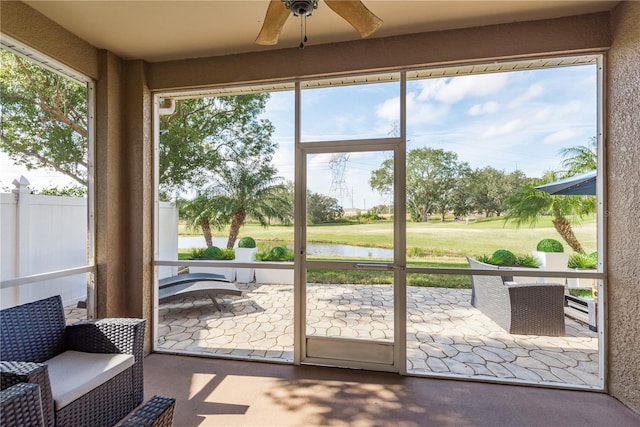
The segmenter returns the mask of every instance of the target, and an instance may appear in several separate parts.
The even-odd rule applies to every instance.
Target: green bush
[[[552,239],[542,239],[538,244],[536,250],[540,252],[553,252],[560,253],[564,252],[564,248],[562,244],[558,240]]]
[[[493,264],[498,265],[511,266],[517,263],[517,257],[511,251],[500,249],[494,252],[491,257],[495,261]]]
[[[582,254],[575,252],[577,253],[573,253],[569,256],[568,265],[569,268],[588,269],[595,269],[597,266],[597,253],[593,257],[593,254],[587,255]]]
[[[205,249],[194,249],[192,252],[192,259],[205,260],[233,260],[235,257],[235,253],[234,249],[222,249],[215,246],[211,246]]]
[[[256,242],[253,238],[249,237],[244,237],[239,240],[238,245],[239,248],[256,248]]]
[[[276,246],[271,249],[270,253],[270,257],[275,260],[280,259],[281,259],[286,256],[287,249],[284,247],[280,246]]]
[[[532,267],[536,268],[540,266],[540,265],[539,261],[531,254],[527,254],[522,256],[518,256],[517,259],[516,265],[518,265],[524,267]]]
[[[491,256],[485,255],[481,255],[476,258],[477,260],[486,264],[501,266],[510,266],[531,267],[535,268],[540,266],[539,262],[531,254],[527,255],[517,256],[509,251],[502,250],[498,250]],[[514,261],[510,264],[507,264],[503,262],[511,262],[512,260],[509,255],[504,255],[501,251],[507,252],[514,257]],[[501,256],[495,258],[495,254],[499,252]]]
[[[222,259],[222,249],[218,247],[214,246],[209,246],[204,252],[202,258],[205,259]]]
[[[256,259],[262,261],[293,261],[294,257],[293,251],[286,248],[282,246],[277,246],[260,252],[256,255]]]
[[[195,259],[195,260],[199,259],[203,259],[206,248],[195,248],[191,251],[190,258],[191,259]]]

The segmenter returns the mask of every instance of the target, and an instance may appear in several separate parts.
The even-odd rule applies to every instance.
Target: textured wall
[[[608,57],[607,74],[607,129],[606,143],[608,215],[607,239],[608,249],[608,346],[608,385],[610,394],[640,413],[640,103],[640,2],[622,2],[611,15],[613,43]]]
[[[69,32],[22,2],[14,1],[1,1],[0,6],[0,18],[1,28],[3,33],[28,46],[55,59],[73,69],[91,78],[97,79],[99,75],[98,66],[98,51],[90,44]]]
[[[262,52],[149,64],[149,85],[152,90],[159,90],[275,80],[289,80],[297,78],[375,70],[385,70],[409,67],[437,65],[503,58],[526,57],[575,52],[606,50],[610,44],[607,13],[601,13],[554,19],[487,26],[355,41],[307,47],[303,49],[293,48]]]
[[[95,172],[95,217],[96,231],[95,240],[97,275],[96,284],[96,317],[135,316],[127,313],[127,284],[125,270],[127,263],[126,258],[128,250],[127,239],[127,194],[128,186],[124,144],[125,112],[123,108],[124,96],[124,62],[108,51],[102,51],[99,60],[101,78],[96,85],[96,140],[94,168]],[[136,262],[135,258],[128,261]]]

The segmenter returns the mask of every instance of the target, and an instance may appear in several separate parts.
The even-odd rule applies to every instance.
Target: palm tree
[[[276,176],[276,170],[265,160],[256,165],[249,160],[236,160],[225,164],[221,169],[215,183],[209,190],[210,199],[224,218],[230,219],[230,227],[227,247],[232,248],[247,217],[255,219],[264,227],[269,226],[269,219],[275,218],[287,223],[292,219],[292,207],[286,191],[286,187],[281,177]]]
[[[597,141],[596,137],[592,137],[587,145],[564,148],[559,151],[560,154],[563,158],[562,166],[565,168],[566,177],[568,177],[598,169],[597,168]]]
[[[551,195],[543,191],[536,190],[534,186],[544,184],[597,169],[597,139],[593,136],[587,145],[570,147],[561,149],[559,153],[563,158],[562,165],[564,172],[547,172],[539,182],[529,184],[522,187],[507,200],[509,208],[506,219],[515,221],[517,227],[525,223],[534,224],[542,214],[552,214],[554,227],[566,243],[576,252],[584,253],[584,250],[573,232],[569,218],[581,218],[596,211],[596,200],[595,196],[557,195]]]
[[[194,199],[188,200],[179,200],[177,204],[180,212],[180,217],[186,220],[190,228],[193,229],[200,227],[203,233],[207,246],[212,246],[212,234],[211,230],[212,226],[219,230],[229,223],[229,219],[223,215],[225,214],[216,208],[216,204],[207,193],[199,193]]]
[[[581,218],[596,211],[596,201],[594,196],[574,196],[552,195],[533,187],[558,180],[562,176],[557,172],[550,171],[546,173],[541,180],[537,180],[522,187],[507,199],[508,211],[505,219],[514,221],[517,227],[527,223],[533,226],[540,218],[542,214],[551,214],[553,218],[552,222],[556,230],[567,244],[576,252],[585,253],[574,233],[569,218]]]

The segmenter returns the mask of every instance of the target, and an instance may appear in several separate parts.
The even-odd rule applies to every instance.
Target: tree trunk
[[[230,227],[229,236],[227,244],[227,248],[233,248],[234,244],[238,237],[240,228],[243,224],[246,217],[246,213],[244,209],[240,209],[239,211],[235,213],[232,219]]]
[[[579,253],[584,254],[584,250],[576,237],[568,220],[562,216],[556,216],[553,220],[553,224],[555,228],[560,235],[565,241],[574,251]]]
[[[200,223],[201,227],[204,235],[207,247],[212,246],[212,236],[209,221],[205,220]]]

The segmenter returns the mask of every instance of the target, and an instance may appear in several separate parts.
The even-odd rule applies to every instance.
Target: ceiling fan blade
[[[360,1],[329,0],[325,0],[325,3],[336,13],[352,25],[360,34],[364,38],[374,33],[384,22],[374,14]]]
[[[280,0],[271,0],[270,4],[269,4],[261,30],[255,41],[257,44],[264,45],[273,45],[277,44],[280,33],[287,19],[291,13],[286,7],[284,3]]]

